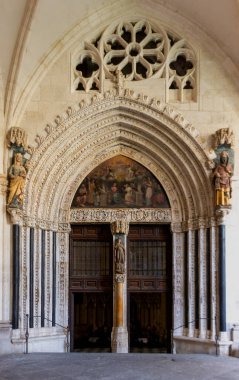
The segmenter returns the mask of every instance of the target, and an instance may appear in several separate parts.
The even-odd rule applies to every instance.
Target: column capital
[[[200,229],[204,229],[208,227],[208,218],[200,217],[199,217],[198,222],[198,226]]]
[[[181,222],[173,222],[171,225],[171,231],[174,233],[180,233],[184,231],[183,227]]]
[[[125,274],[120,274],[116,273],[115,277],[115,281],[118,283],[124,283],[125,279]]]
[[[123,234],[127,235],[129,230],[129,223],[125,220],[117,220],[111,223],[111,231],[112,235],[119,234]]]
[[[7,208],[8,213],[11,215],[11,220],[12,224],[24,225],[23,224],[23,215],[22,210],[15,208]]]
[[[219,206],[217,207],[215,212],[217,225],[220,225],[225,224],[227,215],[229,214],[231,210],[231,206],[229,205],[227,206]]]

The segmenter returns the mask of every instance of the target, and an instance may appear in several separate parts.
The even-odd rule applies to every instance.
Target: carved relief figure
[[[14,157],[14,163],[11,167],[9,172],[10,186],[9,184],[8,206],[12,207],[16,207],[18,208],[22,206],[23,200],[23,191],[25,183],[26,174],[26,170],[22,162],[23,161],[21,153],[16,153]]]
[[[230,204],[231,192],[232,192],[231,183],[231,177],[233,173],[231,164],[229,164],[229,156],[227,152],[226,151],[222,151],[220,155],[220,162],[216,167],[214,171],[214,180],[216,195],[216,206],[220,205],[225,206]]]
[[[119,237],[115,242],[114,252],[115,260],[115,272],[121,274],[125,272],[124,263],[125,265],[125,249],[123,245],[122,238]]]

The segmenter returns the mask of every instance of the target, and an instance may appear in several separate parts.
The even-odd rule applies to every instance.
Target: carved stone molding
[[[127,223],[134,222],[171,223],[171,210],[169,209],[107,209],[70,209],[70,223],[84,222],[86,223],[103,222],[107,222],[112,223],[116,221],[127,221]]]
[[[6,195],[8,183],[7,178],[7,176],[3,174],[0,174],[0,194],[5,195]]]

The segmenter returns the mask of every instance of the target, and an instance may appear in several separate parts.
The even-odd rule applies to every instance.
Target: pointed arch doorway
[[[98,97],[92,97],[90,104],[82,104],[74,112],[66,113],[56,126],[47,130],[48,135],[35,150],[31,159],[24,194],[24,203],[21,215],[13,214],[12,218],[13,224],[18,224],[22,232],[20,248],[21,265],[26,268],[27,277],[22,270],[19,280],[21,292],[16,300],[18,308],[16,318],[19,322],[19,329],[24,333],[24,317],[30,308],[30,318],[35,314],[50,317],[62,326],[68,326],[69,310],[69,242],[71,225],[96,224],[111,224],[118,221],[128,222],[130,226],[134,224],[169,224],[172,232],[173,304],[173,315],[174,341],[184,353],[186,344],[192,353],[196,344],[204,348],[202,340],[209,336],[212,341],[215,334],[215,317],[217,302],[217,286],[214,274],[217,268],[216,255],[216,229],[213,208],[213,195],[210,179],[210,171],[206,164],[209,157],[197,141],[195,129],[176,111],[156,100],[137,96],[125,91],[123,98],[112,93],[108,93]],[[117,155],[123,155],[143,165],[159,180],[166,192],[170,203],[171,209],[157,207],[153,208],[137,205],[142,203],[142,196],[137,197],[136,207],[123,208],[118,205],[118,193],[114,198],[116,203],[107,208],[100,203],[108,200],[105,194],[96,198],[97,206],[72,208],[72,202],[79,186],[94,168]],[[35,268],[25,266],[35,245],[46,259],[44,268],[40,268],[40,260],[35,262]],[[39,283],[41,273],[43,280],[41,287],[43,296],[35,301],[33,287],[28,284],[26,279],[35,276],[35,284]],[[59,337],[59,344],[55,343],[55,330],[53,325],[49,332],[55,350],[64,350],[64,335]],[[196,325],[186,323],[200,318],[200,323]],[[207,315],[211,316],[210,323],[205,323]],[[38,322],[36,336],[41,327]],[[131,190],[127,188],[129,199]],[[205,266],[211,269],[206,272]],[[200,267],[197,265],[200,257]],[[113,242],[117,233],[113,237]]]

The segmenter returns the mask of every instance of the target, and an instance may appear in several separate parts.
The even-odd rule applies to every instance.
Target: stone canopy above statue
[[[103,208],[139,208],[143,207],[150,208],[170,208],[169,202],[166,194],[160,183],[150,171],[135,161],[124,156],[120,155],[106,161],[93,170],[83,181],[79,187],[74,197],[72,204],[72,208],[88,208],[92,207]]]

